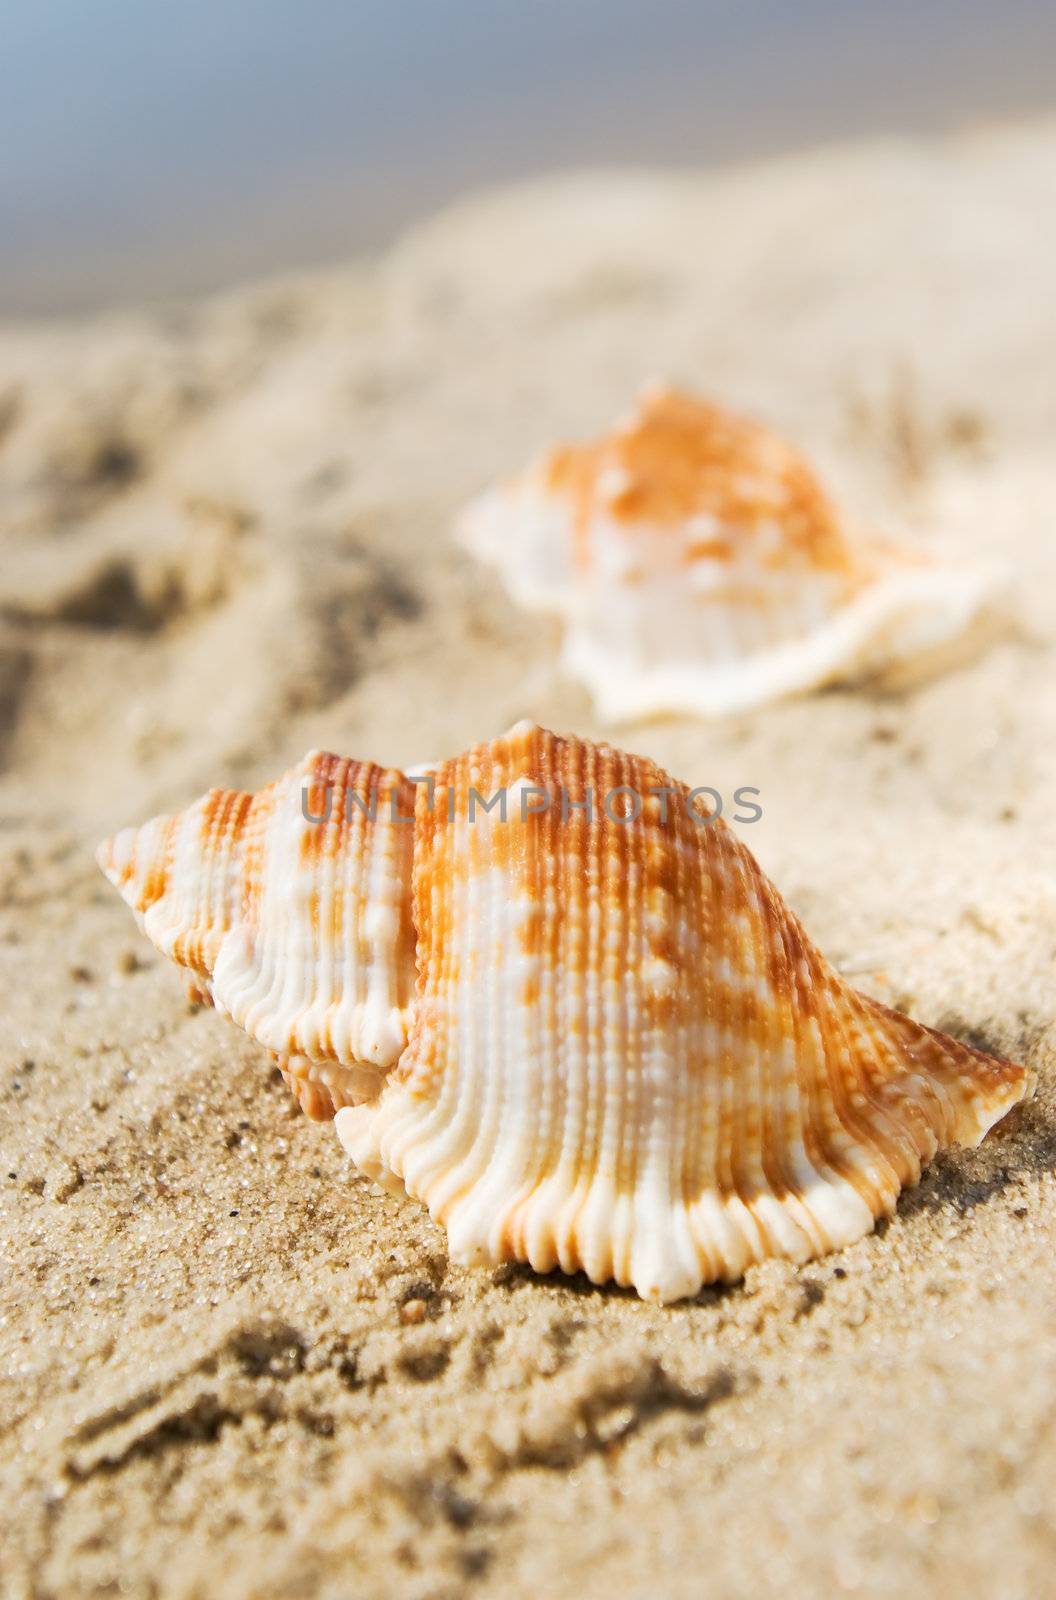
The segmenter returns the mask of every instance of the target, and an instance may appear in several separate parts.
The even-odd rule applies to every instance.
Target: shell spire
[[[127,828],[100,847],[97,859],[157,949],[188,971],[191,998],[212,1002],[273,1053],[287,1081],[311,1117],[329,1117],[339,1107],[372,1093],[405,1046],[415,973],[410,898],[414,787],[401,773],[316,751],[258,794],[213,789],[183,813],[155,818],[137,830]]]
[[[744,844],[687,789],[646,759],[521,723],[503,737],[436,766],[414,786],[403,774],[316,754],[257,796],[212,794],[186,812],[110,842],[101,859],[155,943],[187,968],[217,1004],[273,1052],[310,1114],[336,1113],[336,1132],[361,1172],[421,1200],[447,1231],[452,1257],[463,1264],[515,1260],[633,1286],[645,1298],[671,1301],[774,1255],[804,1261],[861,1238],[940,1147],[974,1143],[1033,1087],[1026,1069],[964,1045],[856,992],[818,952]],[[330,785],[333,809],[327,821],[306,820],[300,801]],[[397,807],[368,819],[369,799],[388,790]]]
[[[647,388],[633,414],[599,441],[557,447],[518,478],[479,497],[463,511],[455,532],[470,551],[496,568],[515,602],[557,612],[565,622],[564,664],[592,693],[601,717],[614,722],[666,712],[719,716],[832,682],[859,679],[936,651],[962,636],[992,597],[995,574],[987,569],[938,564],[920,552],[853,532],[800,452],[762,425],[669,387]]]

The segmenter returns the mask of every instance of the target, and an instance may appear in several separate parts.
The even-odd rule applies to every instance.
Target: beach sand
[[[929,143],[882,141],[719,172],[562,175],[471,199],[409,235],[383,259],[166,310],[0,329],[0,1141],[0,1590],[8,1596],[353,1597],[697,1597],[880,1595],[1038,1596],[1056,1587],[1056,807],[1056,124],[1032,124]],[[824,951],[867,992],[1038,1070],[1040,1090],[976,1151],[944,1154],[873,1237],[803,1269],[774,1263],[669,1309],[576,1278],[451,1268],[441,1232],[415,1204],[382,1196],[352,1172],[331,1129],[303,1119],[263,1052],[215,1012],[189,1007],[178,974],[149,947],[92,860],[101,836],[217,785],[256,786],[315,745],[400,765],[451,754],[527,715],[558,730],[597,733],[586,694],[557,670],[553,626],[519,614],[449,538],[462,500],[555,439],[604,429],[651,376],[666,376],[762,418],[800,443],[863,524],[1010,569],[1015,623],[945,674],[896,688],[828,692],[726,722],[660,721],[621,729],[617,740],[693,783],[760,788],[763,820],[739,830]]]

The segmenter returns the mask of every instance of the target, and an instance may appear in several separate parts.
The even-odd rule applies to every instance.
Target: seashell
[[[520,723],[505,736],[436,766],[413,786],[403,774],[317,752],[257,796],[214,791],[184,813],[121,833],[98,856],[154,944],[191,972],[194,984],[277,1057],[310,1114],[336,1113],[336,1131],[360,1172],[421,1200],[447,1231],[452,1259],[464,1264],[515,1260],[633,1286],[643,1298],[671,1301],[773,1256],[804,1262],[866,1234],[940,1147],[975,1143],[1032,1088],[1025,1069],[944,1036],[855,991],[821,956],[742,842],[650,760]]]
[[[962,636],[990,599],[996,575],[985,570],[943,566],[908,548],[852,534],[801,454],[770,430],[675,389],[647,388],[634,414],[599,441],[556,448],[521,477],[478,498],[461,514],[456,532],[464,546],[497,569],[515,603],[560,614],[565,624],[563,666],[587,685],[603,720],[619,721],[666,712],[714,715],[739,711],[828,683],[862,678],[943,648]]]

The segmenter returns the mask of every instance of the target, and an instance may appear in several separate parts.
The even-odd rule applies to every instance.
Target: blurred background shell
[[[1000,574],[952,558],[945,565],[924,553],[857,532],[833,503],[802,455],[768,428],[673,388],[653,384],[611,433],[592,443],[558,446],[520,477],[479,497],[458,518],[458,536],[472,553],[495,567],[516,603],[559,614],[566,628],[562,663],[589,687],[600,718],[615,723],[668,712],[714,715],[743,711],[796,692],[878,674],[956,643],[1001,595]]]

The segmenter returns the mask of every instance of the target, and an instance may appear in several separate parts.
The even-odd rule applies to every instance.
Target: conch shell
[[[100,849],[99,861],[157,947],[191,971],[194,988],[274,1053],[309,1114],[336,1114],[336,1131],[361,1172],[423,1201],[447,1231],[452,1258],[462,1263],[524,1262],[633,1286],[643,1298],[671,1301],[774,1255],[804,1262],[865,1235],[941,1146],[976,1143],[1031,1088],[1025,1069],[955,1041],[854,991],[818,953],[742,842],[650,760],[522,724],[419,778],[317,752],[257,796],[215,790],[185,812],[120,834]]]
[[[672,388],[648,388],[633,415],[598,442],[556,448],[518,479],[483,494],[463,511],[455,531],[465,547],[497,569],[515,603],[558,613],[565,623],[564,666],[588,686],[600,717],[615,722],[666,712],[714,715],[739,711],[835,681],[860,679],[942,648],[962,636],[991,599],[997,575],[983,568],[942,566],[905,547],[852,535],[802,456],[770,430]]]

